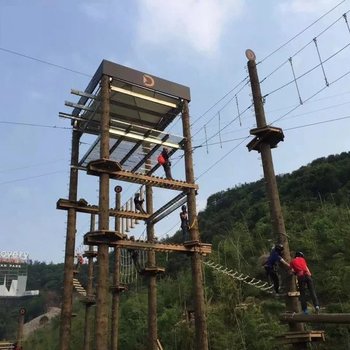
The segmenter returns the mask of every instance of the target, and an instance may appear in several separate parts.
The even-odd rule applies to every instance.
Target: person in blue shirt
[[[282,244],[276,244],[272,250],[271,251],[269,256],[263,265],[265,269],[268,279],[270,279],[273,284],[275,292],[278,294],[279,292],[279,279],[278,275],[276,271],[278,266],[280,262],[281,263],[287,267],[289,268],[289,263],[284,260],[282,256],[283,252],[283,248],[284,249]]]

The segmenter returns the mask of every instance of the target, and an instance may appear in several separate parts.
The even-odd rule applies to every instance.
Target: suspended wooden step
[[[82,297],[80,298],[80,302],[89,306],[95,305],[96,304],[96,300],[95,296],[85,296],[87,297]]]
[[[59,199],[56,205],[57,209],[68,210],[72,208],[79,212],[87,213],[92,214],[99,214],[99,207],[95,205],[90,205],[84,200],[75,201],[71,201],[66,199]],[[109,216],[116,217],[139,220],[146,220],[151,216],[148,214],[144,214],[134,211],[118,210],[111,208],[109,210]]]
[[[183,191],[186,189],[198,189],[198,184],[191,184],[183,181],[173,180],[168,179],[159,177],[146,175],[129,171],[122,170],[118,170],[112,171],[105,167],[100,167],[100,160],[95,160],[88,163],[87,168],[87,173],[91,175],[99,176],[101,173],[105,173],[109,174],[110,178],[118,180],[157,187],[170,189],[175,190]]]
[[[161,274],[165,272],[165,268],[157,267],[146,267],[142,269],[140,273],[142,275],[156,275]]]
[[[110,291],[113,293],[119,293],[124,291],[127,290],[127,286],[123,284],[118,284],[120,285],[113,285],[109,287]]]
[[[249,151],[255,150],[259,152],[260,152],[260,148],[262,143],[269,144],[271,148],[276,148],[279,142],[284,140],[284,136],[283,132],[281,128],[269,126],[264,127],[252,129],[250,130],[250,134],[255,136],[253,140],[248,143],[247,147]]]
[[[325,332],[323,331],[303,331],[299,332],[289,332],[282,335],[276,337],[277,341],[281,344],[293,344],[309,342],[321,341],[325,341]]]

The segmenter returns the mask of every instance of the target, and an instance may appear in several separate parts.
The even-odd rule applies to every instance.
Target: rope
[[[289,60],[291,67],[293,75],[294,80],[296,87],[299,99],[300,105],[304,104],[303,103],[299,89],[298,82],[297,82],[295,73],[293,64],[292,57],[290,57]]]
[[[215,270],[224,274],[236,280],[237,280],[254,287],[260,290],[270,294],[273,294],[273,286],[268,283],[245,274],[237,272],[238,271],[229,270],[221,265],[217,264],[214,262],[210,260],[206,261],[202,261],[205,265],[210,267]]]

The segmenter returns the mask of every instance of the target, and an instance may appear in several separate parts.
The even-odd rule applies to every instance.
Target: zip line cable
[[[30,165],[21,167],[6,169],[0,169],[0,173],[15,171],[20,170],[36,167],[44,166],[50,164],[65,161],[65,162],[69,160],[66,159],[57,159],[59,160],[50,161],[45,163],[35,164]]]
[[[294,79],[284,84],[268,93],[263,96],[263,98],[265,98],[286,87],[298,80],[309,74],[317,68],[321,66],[323,64],[327,62],[333,58],[348,47],[350,46],[350,42],[337,51],[318,64],[311,68]]]
[[[323,87],[315,93],[303,101],[304,103],[308,101],[317,95],[330,86],[336,83],[345,77],[350,74],[350,71],[348,71],[333,81],[329,83],[330,84]],[[300,104],[299,104],[283,115],[272,122],[270,125],[272,125],[276,122],[282,119],[289,114],[301,106]]]
[[[325,120],[307,124],[299,125],[287,128],[283,128],[283,131],[288,131],[316,125],[334,122],[337,121],[348,119],[350,119],[350,114],[349,116],[345,116],[339,117],[332,119]],[[205,145],[207,147],[218,145],[231,142],[236,141],[242,140],[247,138],[246,135],[245,137],[241,137],[232,139],[222,140],[220,144],[220,142],[207,143],[209,144]],[[198,146],[193,147],[196,148],[205,147],[202,145]]]
[[[72,128],[70,127],[64,127],[53,125],[49,125],[39,124],[20,122],[4,121],[0,121],[0,124],[18,125],[24,126],[39,127],[46,128],[61,129],[68,130],[72,130]]]
[[[0,51],[1,51],[15,55],[25,58],[41,63],[57,68],[61,69],[77,74],[87,77],[91,78],[92,76],[88,74],[69,68],[58,64],[54,63],[41,59],[31,56],[12,50],[1,47],[0,46]]]
[[[52,172],[39,175],[29,177],[18,179],[6,181],[0,183],[0,185],[2,185],[17,182],[23,181],[36,178],[43,177],[50,175],[61,173],[65,173],[67,171],[54,171],[56,172]]]
[[[298,129],[311,126],[322,124],[329,123],[342,120],[349,119],[350,119],[350,115],[346,116],[345,116],[332,119],[325,120],[307,124],[296,126],[284,129],[286,131],[295,130],[293,129]]]
[[[313,43],[315,38],[319,38],[322,35],[327,31],[340,20],[344,17],[345,18],[346,18],[346,14],[350,12],[350,10],[348,10],[348,11],[338,18],[327,27],[318,34],[311,40],[308,42],[298,50],[292,55],[291,55],[289,59],[287,59],[284,61],[271,72],[264,77],[260,82],[261,83],[262,83],[268,78],[271,76],[286,64],[291,59],[298,55],[301,52],[307,47],[311,44]]]
[[[249,77],[247,76],[238,83],[229,91],[222,97],[209,108],[202,114],[196,119],[192,122],[191,127],[194,125],[202,118],[208,113],[216,106],[222,101],[236,89],[243,83],[247,80],[249,84]]]
[[[236,101],[237,97],[237,96],[243,89],[245,87],[249,84],[250,80],[248,79],[246,82],[236,94],[231,98],[214,114],[213,115],[205,124],[206,125],[208,125],[211,121],[217,117],[218,113],[219,113],[231,103],[233,102],[231,101]],[[192,137],[196,136],[202,129],[203,131],[204,126],[202,127],[193,133]],[[239,120],[242,113],[238,115],[238,118]],[[235,121],[237,119],[236,117]]]
[[[346,102],[332,105],[302,113],[291,116],[285,119],[289,119],[298,117],[318,112],[320,112],[337,107],[338,107],[350,104],[350,100]],[[318,99],[311,101],[307,101],[310,103],[322,101],[327,99],[341,96],[347,94],[349,94],[350,92],[344,92],[346,93],[337,94]],[[288,106],[289,107],[284,107],[269,111],[266,112],[266,114],[270,114],[278,111],[291,108],[295,108],[299,106],[299,103],[298,105]],[[250,130],[250,128],[244,128],[242,129],[238,129],[224,133],[221,135],[226,135],[239,132],[244,131]],[[195,148],[199,148],[204,146],[201,144],[197,146],[192,147]],[[207,143],[207,138],[206,136],[203,140]],[[217,144],[215,143],[211,143],[210,145]],[[240,140],[240,138],[236,139],[233,140]],[[199,139],[199,144],[202,139]],[[225,143],[225,141],[222,142]]]
[[[229,151],[226,153],[215,162],[203,172],[197,177],[196,176],[196,180],[197,180],[203,176],[208,172],[220,162],[224,159],[241,145],[242,145],[244,141],[248,139],[251,136],[247,136],[236,145]]]
[[[336,5],[309,25],[286,42],[280,46],[257,63],[258,64],[262,63],[291,42],[302,34],[318,22],[326,16],[332,12],[337,8],[343,3],[347,0],[342,0]]]

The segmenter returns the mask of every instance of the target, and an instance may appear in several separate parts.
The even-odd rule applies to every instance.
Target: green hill
[[[314,277],[316,288],[322,307],[331,312],[350,312],[350,256],[346,251],[350,246],[350,212],[349,208],[350,180],[350,153],[344,153],[319,159],[289,174],[278,176],[280,195],[291,250],[302,250],[305,254]],[[202,240],[213,244],[214,252],[210,258],[223,265],[261,279],[266,279],[258,260],[261,256],[269,251],[274,241],[272,234],[264,184],[262,180],[257,182],[237,186],[231,189],[214,194],[208,198],[206,209],[199,213],[199,223]],[[208,309],[209,340],[211,350],[234,349],[262,350],[275,348],[274,336],[283,333],[287,328],[278,322],[278,314],[284,310],[283,302],[259,291],[213,271],[205,267],[206,297]],[[168,257],[161,255],[157,258],[167,265],[167,273],[158,283],[158,319],[159,337],[165,349],[192,349],[193,324],[185,319],[186,311],[192,308],[190,261],[188,256],[172,254]],[[120,348],[124,350],[146,349],[147,327],[147,286],[143,281],[122,296],[121,308]],[[350,349],[349,327],[326,326],[327,342],[312,349]],[[52,324],[52,332],[40,332],[29,340],[26,348],[38,350],[57,347],[58,322]],[[83,318],[83,305],[75,305],[78,316],[72,320],[73,332],[72,349],[78,349],[82,340]],[[168,241],[174,242],[182,240],[179,232]],[[322,329],[323,325],[317,325],[317,329]],[[45,287],[51,288],[50,282]]]

